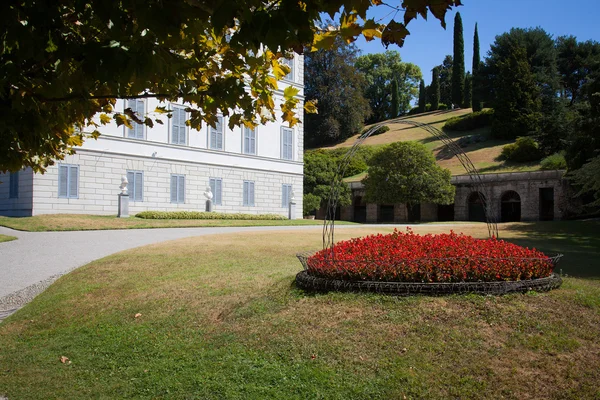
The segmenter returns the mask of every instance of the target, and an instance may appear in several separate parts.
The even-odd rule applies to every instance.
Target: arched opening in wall
[[[353,201],[354,213],[354,222],[362,223],[366,223],[367,217],[367,211],[366,204],[364,200],[363,196],[356,196]]]
[[[454,212],[455,214],[454,208],[454,204],[449,204],[451,205],[438,205],[437,212],[437,220],[440,221],[454,221]]]
[[[407,218],[408,222],[419,222],[421,219],[421,208],[420,203],[419,203],[411,205],[409,204],[406,205],[407,209]]]
[[[520,197],[518,193],[514,191],[507,191],[502,195],[501,200],[501,222],[517,222],[521,221],[521,201]]]
[[[486,202],[485,196],[479,192],[472,192],[468,198],[468,209],[469,221],[486,222],[486,216],[485,212]]]
[[[378,218],[378,222],[381,223],[393,223],[394,221],[394,205],[380,205],[379,207]]]

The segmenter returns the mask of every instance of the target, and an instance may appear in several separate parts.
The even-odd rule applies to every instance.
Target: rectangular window
[[[185,203],[185,175],[177,175],[173,174],[171,177],[171,203]]]
[[[215,128],[209,126],[209,148],[217,150],[223,150],[223,117],[218,115]]]
[[[75,165],[59,165],[59,185],[58,196],[61,198],[78,198],[78,184],[79,166]]]
[[[145,116],[145,101],[142,99],[131,99],[127,101],[127,108],[129,108],[136,113],[137,117],[143,120]],[[139,124],[134,121],[131,122],[133,128],[131,129],[127,128],[127,137],[131,138],[140,139],[144,139],[144,124]]]
[[[243,206],[254,206],[255,202],[255,195],[254,190],[255,186],[253,181],[244,181],[243,184]]]
[[[290,72],[282,78],[290,81],[294,81],[294,58],[291,59],[282,59],[284,64],[290,67]]]
[[[171,143],[173,144],[186,145],[186,112],[184,107],[172,105],[172,109],[171,111],[172,115],[171,120]]]
[[[222,179],[220,178],[210,178],[209,181],[209,185],[213,194],[213,204],[216,205],[221,205],[222,203]]]
[[[19,173],[17,172],[11,172],[9,178],[9,198],[18,198],[19,186]]]
[[[292,187],[294,187],[290,184],[283,184],[282,187],[282,207],[288,208],[286,207],[288,207],[291,200]]]
[[[293,129],[282,127],[281,130],[281,158],[288,160],[293,160]]]
[[[243,154],[249,154],[256,155],[256,129],[251,129],[245,126],[242,128],[244,133]]]
[[[129,198],[133,201],[139,202],[143,201],[143,172],[139,171],[127,171],[128,189]]]

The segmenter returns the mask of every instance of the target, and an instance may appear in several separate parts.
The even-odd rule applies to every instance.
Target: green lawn
[[[184,220],[174,219],[162,220],[144,219],[132,217],[128,218],[118,218],[111,216],[64,214],[49,214],[30,217],[0,217],[0,225],[17,230],[38,232],[45,231],[66,231],[89,230],[130,229],[159,228],[198,227],[231,227],[254,226],[286,226],[309,225],[322,225],[324,221],[314,220]],[[353,224],[350,222],[341,222],[345,224]]]
[[[0,324],[0,394],[12,399],[130,398],[198,399],[481,399],[596,399],[600,397],[600,279],[566,278],[562,288],[548,293],[496,297],[470,296],[400,298],[365,294],[307,294],[293,287],[294,276],[301,267],[294,253],[321,247],[320,231],[202,236],[127,251],[96,261],[63,277],[32,302]],[[500,227],[504,237],[566,252],[563,264],[576,271],[588,268],[600,257],[598,222],[566,224],[511,224]],[[454,226],[456,230],[485,237],[485,224]],[[338,239],[360,236],[374,230],[354,228],[335,231]],[[453,227],[425,226],[414,228],[418,233],[447,231]]]
[[[0,243],[15,240],[17,239],[17,237],[6,235],[0,234]]]

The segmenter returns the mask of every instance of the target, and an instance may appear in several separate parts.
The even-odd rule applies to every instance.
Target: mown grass
[[[127,218],[118,218],[114,216],[63,214],[50,214],[30,217],[0,217],[0,226],[11,228],[16,230],[37,232],[48,231],[108,230],[113,229],[137,229],[160,228],[201,227],[233,227],[256,226],[287,226],[310,225],[321,225],[324,221],[314,220],[186,220],[172,219],[160,220],[142,219],[133,217]],[[344,224],[353,224],[349,222],[340,222]]]
[[[365,294],[307,294],[293,287],[293,278],[300,268],[295,252],[319,248],[321,240],[319,233],[298,231],[224,235],[185,239],[124,252],[99,260],[64,276],[31,303],[0,324],[0,394],[12,399],[95,398],[310,399],[470,399],[594,399],[600,397],[600,280],[566,278],[562,288],[553,292],[499,297],[473,296],[399,298]],[[535,239],[552,231],[531,223],[504,230],[507,236]],[[363,235],[374,231],[354,228],[335,231],[338,239]],[[485,225],[461,226],[459,230],[485,236]],[[417,232],[436,231],[450,227],[419,226]],[[571,233],[578,234],[578,225],[571,225]],[[70,362],[61,363],[61,356],[68,357]],[[587,245],[572,243],[573,249]]]
[[[13,236],[0,234],[0,243],[4,242],[13,241],[11,240],[15,240],[18,238]]]

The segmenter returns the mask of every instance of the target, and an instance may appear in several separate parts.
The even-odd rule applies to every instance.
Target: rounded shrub
[[[501,157],[506,160],[517,162],[525,162],[536,161],[540,159],[542,155],[537,142],[532,137],[518,137],[515,143],[504,146],[502,150]]]
[[[540,163],[542,170],[563,170],[567,168],[567,165],[564,152],[559,152],[561,153],[556,153],[544,158]]]
[[[320,206],[321,202],[321,198],[320,197],[310,193],[303,195],[303,215],[305,216],[312,215]]]

